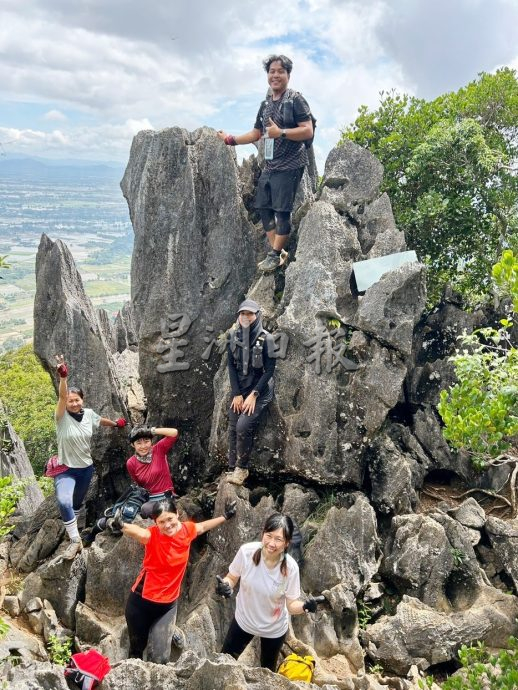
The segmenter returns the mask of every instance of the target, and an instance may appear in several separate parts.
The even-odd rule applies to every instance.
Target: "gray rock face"
[[[476,597],[485,580],[474,553],[469,533],[464,527],[448,516],[437,513],[430,516],[424,515],[401,515],[393,518],[391,531],[384,545],[385,554],[380,571],[386,578],[392,581],[401,592],[414,596],[424,603],[438,610],[447,612],[467,608]]]
[[[411,355],[413,332],[425,306],[426,294],[424,275],[424,266],[417,263],[409,263],[383,275],[379,281],[370,287],[359,301],[359,306],[356,324],[360,329],[399,351],[404,355]]]
[[[115,321],[114,332],[115,345],[116,349],[120,353],[127,349],[138,351],[138,338],[137,331],[134,319],[133,310],[130,302],[126,302],[118,313]]]
[[[71,629],[75,629],[75,609],[78,601],[84,591],[86,576],[86,553],[82,552],[72,561],[66,561],[57,557],[43,564],[25,579],[23,591],[21,597],[21,604],[22,608],[34,597],[48,600],[65,626]],[[64,550],[67,545],[63,545],[58,552],[58,557]]]
[[[86,579],[86,605],[103,614],[122,615],[128,594],[140,570],[144,551],[142,546],[133,540],[126,537],[114,537],[106,533],[96,539],[88,551],[88,569]]]
[[[23,443],[7,419],[3,420],[4,412],[0,403],[0,477],[10,476],[14,479],[25,480],[27,484],[24,496],[18,503],[15,515],[25,518],[31,515],[43,500],[43,494],[37,483],[36,478],[28,457]]]
[[[174,128],[155,132],[141,132],[134,140],[122,187],[129,206],[135,237],[132,265],[132,305],[139,342],[141,379],[148,402],[149,418],[164,425],[178,425],[183,431],[183,443],[190,448],[191,478],[198,473],[204,462],[202,451],[208,437],[213,404],[212,379],[220,361],[215,352],[209,359],[202,359],[211,338],[228,329],[235,319],[235,312],[246,291],[255,272],[256,254],[256,231],[248,221],[239,193],[238,172],[230,150],[207,127],[193,132]]]
[[[327,196],[331,197],[332,203],[337,204],[334,192],[339,193],[342,204],[346,208],[347,204],[356,205],[376,200],[383,177],[383,168],[380,162],[366,150],[350,141],[346,140],[331,151],[326,161],[324,173],[324,184],[321,197],[324,201]]]
[[[48,518],[44,523],[37,533],[36,537],[30,534],[26,535],[19,541],[13,545],[10,554],[11,563],[22,573],[28,573],[34,571],[38,565],[55,551],[60,542],[65,530],[61,520]]]
[[[36,294],[34,304],[34,351],[51,374],[57,389],[57,375],[55,367],[55,355],[63,353],[69,366],[69,385],[81,385],[85,393],[85,405],[93,409],[102,416],[113,419],[127,415],[120,386],[116,377],[111,357],[111,351],[92,305],[84,290],[82,281],[69,250],[60,240],[53,242],[44,234],[40,242],[36,259]],[[92,443],[92,454],[98,473],[105,474],[109,470],[115,474],[118,468],[122,469],[122,462],[127,456],[126,434],[118,430],[114,431],[102,429],[95,433]]]
[[[7,678],[9,690],[69,690],[63,672],[63,667],[58,665],[47,662],[42,664],[36,664],[28,661],[12,667],[7,674]]]
[[[331,508],[327,514],[323,524],[306,549],[305,558],[305,565],[302,577],[302,585],[305,591],[317,593],[337,587],[351,591],[355,597],[371,579],[378,569],[379,559],[379,543],[375,514],[367,499],[359,493],[350,508]]]
[[[516,519],[507,522],[491,516],[487,518],[485,529],[490,541],[495,554],[503,571],[512,579],[515,589],[518,590],[518,520]]]
[[[441,613],[412,597],[404,596],[402,602],[398,605],[395,617],[384,616],[376,623],[368,627],[362,636],[369,656],[376,662],[380,662],[386,670],[391,670],[400,675],[405,675],[414,664],[424,671],[430,666],[452,660],[457,657],[457,651],[462,644],[470,644],[477,639],[493,647],[505,646],[508,638],[516,629],[515,617],[518,610],[516,598],[502,593],[493,588],[488,587],[481,590],[477,599],[468,610],[464,610],[453,613]]]

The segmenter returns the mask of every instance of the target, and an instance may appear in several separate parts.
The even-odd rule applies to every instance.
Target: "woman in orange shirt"
[[[180,522],[175,501],[171,497],[154,503],[151,516],[156,524],[149,528],[143,528],[133,524],[121,522],[117,526],[122,532],[145,546],[145,553],[142,568],[133,586],[127,601],[125,613],[128,628],[130,644],[129,657],[142,658],[152,627],[160,627],[160,634],[153,634],[153,650],[148,649],[148,659],[158,663],[168,663],[172,641],[181,648],[184,644],[183,633],[175,626],[178,600],[182,581],[187,567],[191,542],[200,535],[220,525],[235,516],[237,502],[226,500],[224,515],[199,523],[190,521]],[[112,519],[119,520],[119,515]]]

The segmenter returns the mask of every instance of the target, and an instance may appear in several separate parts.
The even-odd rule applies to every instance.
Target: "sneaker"
[[[94,530],[86,530],[81,533],[81,540],[84,548],[89,546],[94,542],[96,535],[93,531]]]
[[[235,485],[241,486],[249,475],[249,471],[247,469],[236,467],[231,475],[228,480],[230,484],[231,483]]]
[[[281,264],[281,255],[276,254],[273,250],[267,254],[265,259],[258,264],[258,268],[261,272],[266,273],[272,272],[278,268]]]
[[[186,641],[185,636],[183,632],[180,628],[176,627],[175,626],[172,636],[171,640],[175,647],[179,649],[184,649],[186,645]]]
[[[83,550],[83,545],[82,540],[78,539],[76,540],[72,540],[67,548],[64,552],[61,557],[64,560],[73,560],[77,554]]]

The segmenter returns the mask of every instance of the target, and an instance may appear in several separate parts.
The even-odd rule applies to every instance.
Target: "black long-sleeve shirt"
[[[227,346],[228,367],[231,389],[234,397],[240,395],[244,397],[248,396],[252,390],[257,390],[261,396],[266,392],[269,382],[273,375],[275,370],[276,360],[268,355],[268,343],[270,343],[270,351],[273,351],[273,340],[271,334],[268,333],[264,339],[262,350],[263,368],[253,368],[251,361],[248,368],[248,374],[244,375],[241,366],[235,362],[230,345]]]

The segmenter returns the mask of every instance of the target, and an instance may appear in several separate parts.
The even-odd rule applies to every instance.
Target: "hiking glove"
[[[68,369],[66,364],[62,363],[57,367],[57,371],[61,379],[62,378],[67,378],[68,374]]]
[[[314,613],[317,611],[318,604],[322,603],[326,600],[324,596],[313,597],[311,596],[303,602],[303,610],[307,612]]]
[[[237,502],[238,501],[234,500],[227,499],[225,503],[224,514],[225,519],[228,520],[234,517],[236,513],[237,506]]]
[[[217,581],[216,590],[215,590],[217,594],[225,598],[231,598],[233,591],[233,589],[229,582],[225,580],[218,575],[216,577]]]
[[[127,423],[125,419],[123,418],[118,418],[115,422],[115,423],[118,428],[122,428],[126,426]]]

